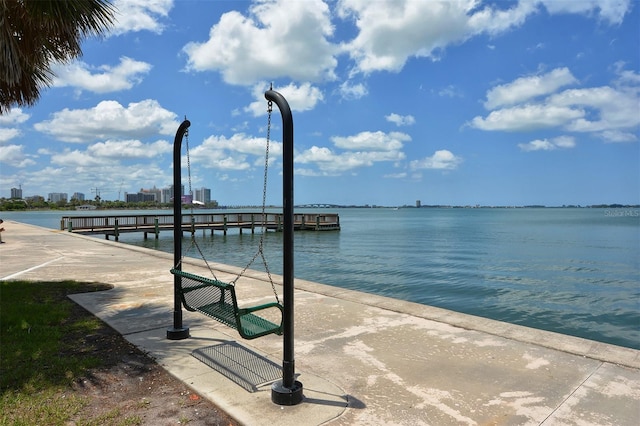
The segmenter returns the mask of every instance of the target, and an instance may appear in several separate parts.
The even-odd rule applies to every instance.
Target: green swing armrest
[[[272,303],[268,303],[254,306],[251,307],[241,308],[238,309],[238,314],[243,315],[255,312],[266,309],[273,308],[277,308],[283,313],[283,306],[275,302],[270,302]]]

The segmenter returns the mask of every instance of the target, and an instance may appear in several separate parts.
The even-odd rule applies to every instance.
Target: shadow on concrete
[[[249,392],[257,392],[258,388],[275,381],[282,377],[282,371],[279,365],[263,356],[245,347],[234,341],[228,341],[223,343],[194,350],[192,355],[197,359],[234,382]]]
[[[344,401],[338,401],[329,399],[311,398],[305,396],[304,401],[306,403],[311,404],[328,406],[347,407],[355,409],[362,409],[367,408],[363,401],[360,400],[351,395],[347,394],[339,397]],[[323,393],[316,390],[313,391],[316,393]],[[335,396],[331,394],[327,394],[328,396],[333,397]]]

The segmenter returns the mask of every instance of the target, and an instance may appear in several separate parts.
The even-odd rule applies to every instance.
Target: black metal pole
[[[176,133],[174,141],[173,160],[173,199],[174,221],[174,268],[181,270],[182,246],[182,211],[181,198],[182,194],[181,189],[181,147],[183,136],[187,131],[191,123],[185,119],[179,127]],[[174,301],[173,324],[172,328],[167,329],[167,338],[171,340],[179,340],[189,338],[189,328],[184,326],[182,322],[182,310],[180,293],[181,281],[181,276],[174,274]]]
[[[279,405],[295,405],[301,402],[303,398],[303,384],[295,380],[294,338],[294,203],[293,142],[293,122],[291,110],[285,98],[279,93],[269,89],[265,94],[266,99],[275,103],[279,108],[282,116],[283,128],[283,299],[283,379],[274,383],[272,387],[272,401]]]

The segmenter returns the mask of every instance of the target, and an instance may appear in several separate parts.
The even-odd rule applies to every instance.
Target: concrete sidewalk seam
[[[580,383],[576,386],[570,394],[566,396],[566,398],[559,403],[554,409],[539,425],[542,426],[557,413],[560,409],[564,407],[565,405],[595,374],[605,363],[601,361],[594,370]]]

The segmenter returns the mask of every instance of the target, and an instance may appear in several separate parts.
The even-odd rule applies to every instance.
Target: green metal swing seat
[[[199,312],[237,330],[244,339],[252,339],[271,334],[282,335],[282,329],[283,307],[278,303],[274,302],[251,307],[239,308],[237,301],[234,285],[188,273],[174,268],[169,272],[181,277],[181,285],[180,294],[183,305],[188,311]],[[255,314],[255,312],[273,308],[280,309],[280,323],[276,324]]]

